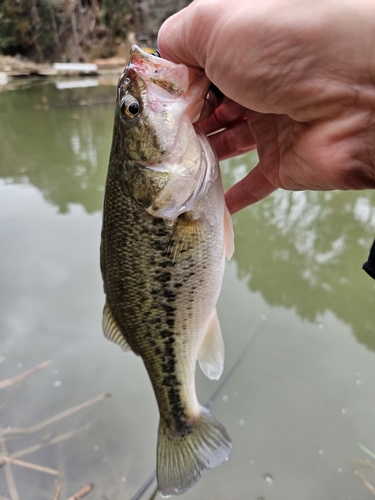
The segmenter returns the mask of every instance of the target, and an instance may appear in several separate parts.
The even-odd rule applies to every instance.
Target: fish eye
[[[136,116],[138,114],[139,110],[139,104],[134,102],[129,105],[127,109],[128,114],[130,114],[132,116]]]
[[[122,103],[120,108],[122,117],[126,120],[132,120],[138,115],[140,111],[140,105],[138,101],[134,96],[130,95],[126,95]]]

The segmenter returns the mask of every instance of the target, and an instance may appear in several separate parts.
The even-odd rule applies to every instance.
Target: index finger
[[[218,131],[221,129],[229,127],[246,120],[246,109],[242,106],[234,101],[226,98],[221,106],[219,106],[209,118],[203,122],[199,123],[199,127],[207,134],[210,134]]]
[[[259,167],[259,165],[257,165],[241,180],[226,191],[225,196],[226,203],[230,213],[232,214],[240,210],[265,198],[277,189],[265,176]]]

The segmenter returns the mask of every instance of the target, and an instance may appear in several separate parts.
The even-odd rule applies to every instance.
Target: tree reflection
[[[366,259],[375,234],[375,192],[298,192],[292,193],[280,190],[261,202],[242,211],[234,217],[236,244],[234,258],[237,264],[239,277],[245,280],[252,291],[259,291],[269,304],[294,309],[301,318],[315,323],[327,311],[331,311],[340,319],[351,326],[358,340],[375,351],[374,294],[375,283],[360,268]],[[253,165],[256,161],[253,156],[227,161],[223,165],[227,185],[235,182],[238,171],[243,172],[245,162]]]
[[[32,86],[22,91],[9,91],[0,93],[0,177],[16,182],[29,182],[38,188],[49,202],[58,206],[61,212],[66,212],[70,203],[81,203],[88,212],[101,209],[103,190],[111,141],[115,95],[115,87],[88,88],[58,91],[53,84]]]
[[[375,284],[360,268],[366,259],[375,233],[375,191],[357,192],[301,192],[291,193],[279,191],[265,200],[242,211],[234,217],[236,248],[234,258],[237,264],[239,277],[246,281],[250,290],[261,293],[265,300],[271,305],[294,309],[302,319],[317,323],[326,311],[331,311],[340,319],[351,326],[358,340],[375,351],[375,331],[373,307]],[[0,93],[0,177],[15,182],[29,182],[38,188],[49,202],[59,207],[60,212],[67,211],[70,203],[80,203],[89,212],[101,209],[104,185],[111,141],[115,94],[115,86],[58,91],[53,85],[39,85],[20,91]],[[239,180],[256,161],[255,154],[223,162],[223,182],[228,186]],[[90,103],[96,106],[82,106]]]

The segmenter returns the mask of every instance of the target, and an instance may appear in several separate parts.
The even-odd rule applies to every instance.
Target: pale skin
[[[201,118],[201,129],[210,134],[225,129],[209,138],[220,159],[232,157],[257,148],[260,163],[242,180],[227,191],[226,200],[229,210],[233,213],[264,198],[278,188],[290,190],[375,189],[375,2],[370,0],[195,0],[185,9],[168,19],[159,30],[158,44],[162,57],[190,66],[203,68],[209,78],[225,96],[223,103],[218,102],[212,92]]]

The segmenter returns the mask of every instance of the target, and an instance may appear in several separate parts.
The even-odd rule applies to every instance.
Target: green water
[[[59,499],[66,499],[88,483],[95,485],[88,498],[103,500],[130,500],[154,470],[158,415],[153,393],[141,360],[104,339],[101,332],[101,313],[104,299],[99,268],[99,253],[102,197],[111,140],[115,89],[112,85],[59,91],[54,84],[34,84],[0,94],[0,382],[50,359],[52,365],[20,382],[0,390],[0,424],[8,453],[25,461],[57,470],[65,477]],[[198,484],[183,498],[198,500],[325,500],[352,499],[369,500],[374,497],[362,478],[375,485],[375,470],[364,462],[371,457],[359,447],[358,442],[375,453],[375,282],[361,270],[375,233],[375,192],[290,193],[281,191],[234,216],[236,252],[227,267],[218,307],[226,348],[226,368],[221,382],[208,381],[197,369],[197,388],[200,401],[205,404],[216,390],[212,411],[232,436],[234,449],[228,461],[216,470],[206,471]],[[52,499],[57,477],[16,465],[0,468],[0,495],[10,500]],[[113,396],[26,434],[17,433],[15,428],[27,428],[106,392]],[[256,163],[254,154],[222,163],[224,181],[227,187]],[[17,492],[9,491],[9,469],[13,475]],[[38,450],[26,449],[36,445],[44,445]],[[142,498],[149,499],[152,488]]]

